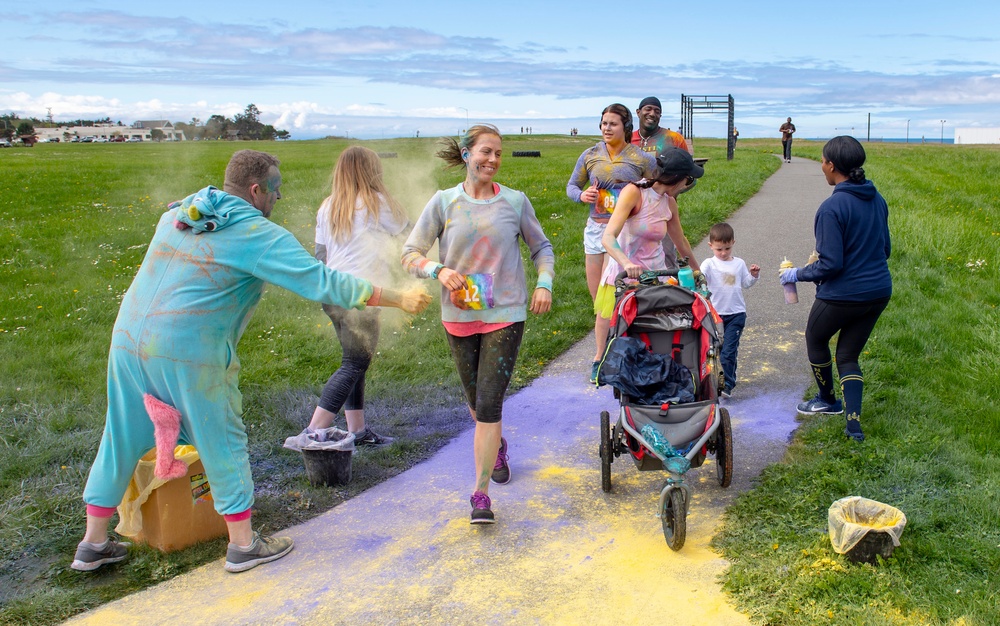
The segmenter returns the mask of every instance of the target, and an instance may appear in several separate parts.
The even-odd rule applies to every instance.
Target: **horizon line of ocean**
[[[955,144],[954,138],[944,138],[943,142],[940,138],[935,138],[931,139],[927,138],[922,139],[910,137],[909,139],[905,138],[874,137],[870,139],[859,137],[854,137],[864,143],[875,143],[884,142],[889,143],[936,144]],[[825,137],[803,138],[812,141],[827,141],[833,137],[831,136]]]

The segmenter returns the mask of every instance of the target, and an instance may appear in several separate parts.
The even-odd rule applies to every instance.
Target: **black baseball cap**
[[[695,178],[700,178],[704,173],[704,168],[694,162],[693,158],[686,150],[677,147],[671,146],[656,157],[657,171],[658,169],[657,179],[673,176],[689,176]]]

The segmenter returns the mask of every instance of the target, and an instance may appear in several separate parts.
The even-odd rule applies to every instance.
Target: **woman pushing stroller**
[[[597,347],[595,361],[599,362],[604,355],[615,299],[615,278],[623,270],[630,278],[637,278],[643,271],[667,269],[662,241],[668,234],[681,258],[687,257],[694,271],[700,270],[680,222],[676,197],[696,179],[704,175],[704,168],[696,164],[688,151],[671,146],[656,158],[656,177],[628,184],[622,190],[614,210],[602,237],[602,242],[611,258],[604,270],[594,305],[596,316],[595,331]]]

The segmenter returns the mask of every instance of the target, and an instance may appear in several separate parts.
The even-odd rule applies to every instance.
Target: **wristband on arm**
[[[397,290],[381,287],[373,286],[373,293],[366,303],[366,307],[387,307],[402,308],[403,298],[403,292]]]

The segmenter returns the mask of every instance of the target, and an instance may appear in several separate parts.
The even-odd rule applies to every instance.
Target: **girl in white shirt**
[[[341,154],[335,167],[331,194],[319,208],[316,221],[315,256],[330,268],[368,279],[384,281],[391,268],[396,268],[397,251],[410,223],[401,207],[384,186],[380,159],[374,151],[360,146],[351,146]],[[366,424],[364,414],[364,397],[365,375],[375,351],[379,335],[379,307],[372,307],[361,310],[350,310],[328,305],[322,306],[332,322],[343,350],[341,366],[332,374],[326,384],[307,430],[329,428],[340,409],[344,407],[348,430],[355,434],[355,445],[383,445],[392,439],[376,434]]]

